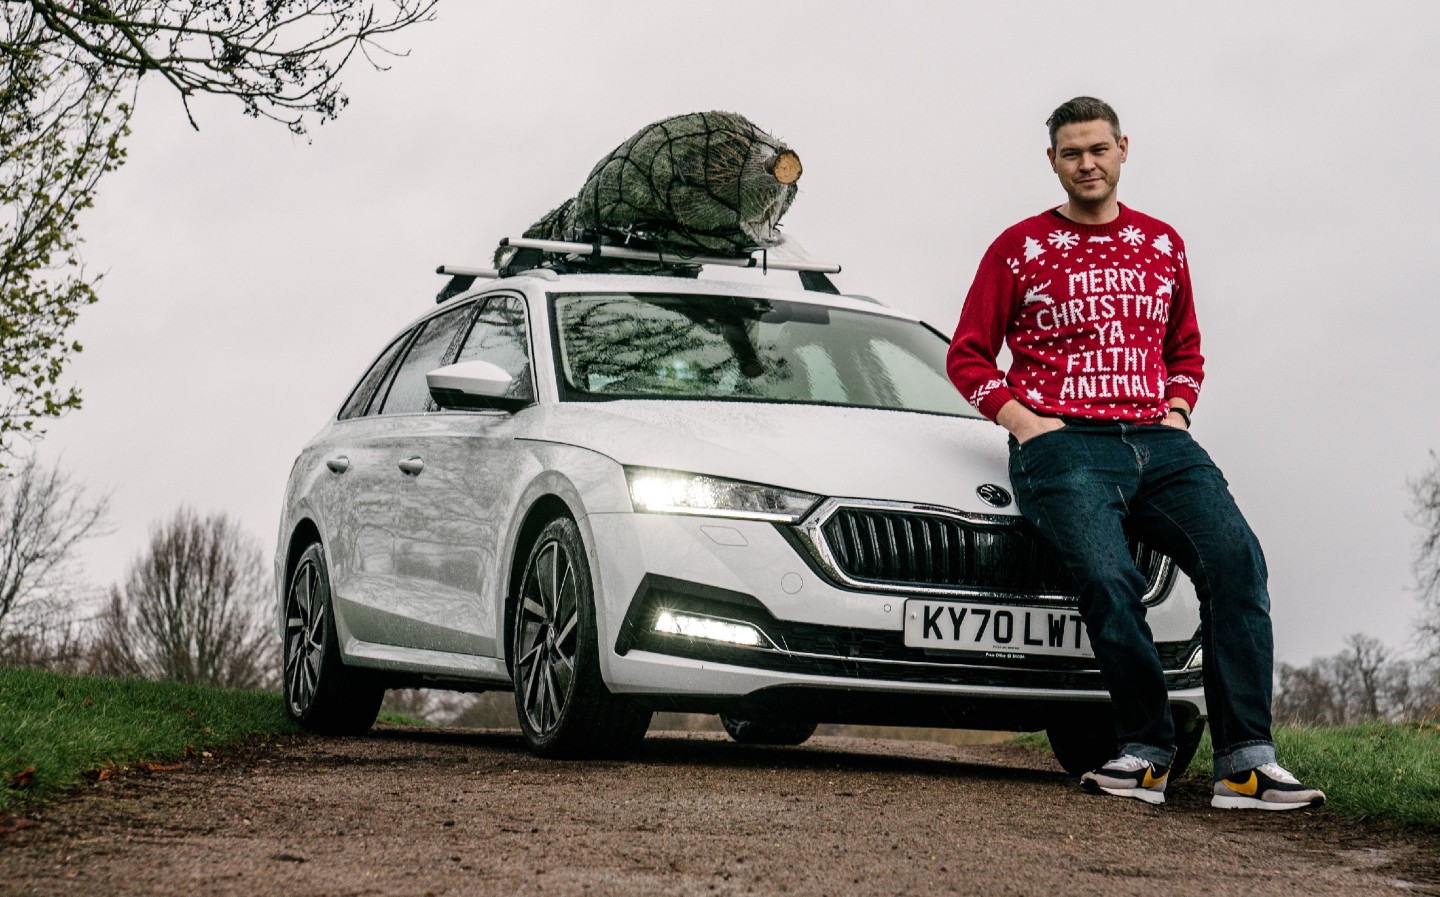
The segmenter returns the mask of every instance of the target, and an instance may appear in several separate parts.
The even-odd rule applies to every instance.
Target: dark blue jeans
[[[1261,547],[1232,498],[1222,473],[1187,431],[1157,424],[1071,422],[1064,428],[1035,437],[1020,446],[1011,438],[1010,471],[1020,511],[1059,551],[1080,584],[1079,607],[1114,707],[1120,750],[1159,765],[1169,765],[1174,755],[1174,730],[1163,671],[1141,600],[1147,583],[1133,561],[1126,536],[1135,537],[1172,558],[1194,583],[1200,604],[1204,683],[1217,778],[1276,760],[1271,732],[1273,649],[1266,567]]]

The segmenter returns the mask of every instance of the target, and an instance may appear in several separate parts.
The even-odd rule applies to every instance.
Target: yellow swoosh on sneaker
[[[1254,796],[1258,790],[1258,779],[1254,770],[1251,770],[1246,781],[1239,783],[1233,782],[1228,779],[1223,780],[1227,787],[1240,794],[1247,796]]]
[[[1168,770],[1167,773],[1158,777],[1153,777],[1153,767],[1147,767],[1140,786],[1143,788],[1150,788],[1164,781],[1168,775]]]

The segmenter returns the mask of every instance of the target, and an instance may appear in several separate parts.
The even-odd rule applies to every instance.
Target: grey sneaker
[[[1104,764],[1100,769],[1085,773],[1081,777],[1082,788],[1093,793],[1100,793],[1135,798],[1151,804],[1162,804],[1165,800],[1165,790],[1168,780],[1168,767],[1157,768],[1147,761],[1132,755],[1126,754]]]
[[[1325,795],[1322,790],[1305,787],[1289,772],[1275,763],[1267,763],[1255,768],[1215,781],[1212,807],[1230,809],[1255,809],[1276,811],[1318,807],[1325,803]]]

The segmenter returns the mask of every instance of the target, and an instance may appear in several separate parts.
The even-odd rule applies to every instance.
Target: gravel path
[[[1208,808],[1208,783],[1181,779],[1162,808],[1085,794],[1044,755],[1013,745],[952,746],[933,743],[818,737],[800,748],[748,748],[709,734],[651,734],[642,756],[631,762],[568,763],[534,759],[508,731],[383,729],[361,739],[288,738],[187,761],[179,772],[128,773],[37,811],[38,824],[0,837],[0,895],[236,895],[743,895],[1144,895],[1440,895],[1440,839],[1432,832],[1355,824],[1322,810],[1272,814],[1224,812]]]

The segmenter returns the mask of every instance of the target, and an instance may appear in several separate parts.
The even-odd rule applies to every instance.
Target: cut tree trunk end
[[[774,176],[779,183],[787,186],[797,182],[803,171],[803,168],[797,154],[791,151],[786,151],[778,156],[772,170]]]

